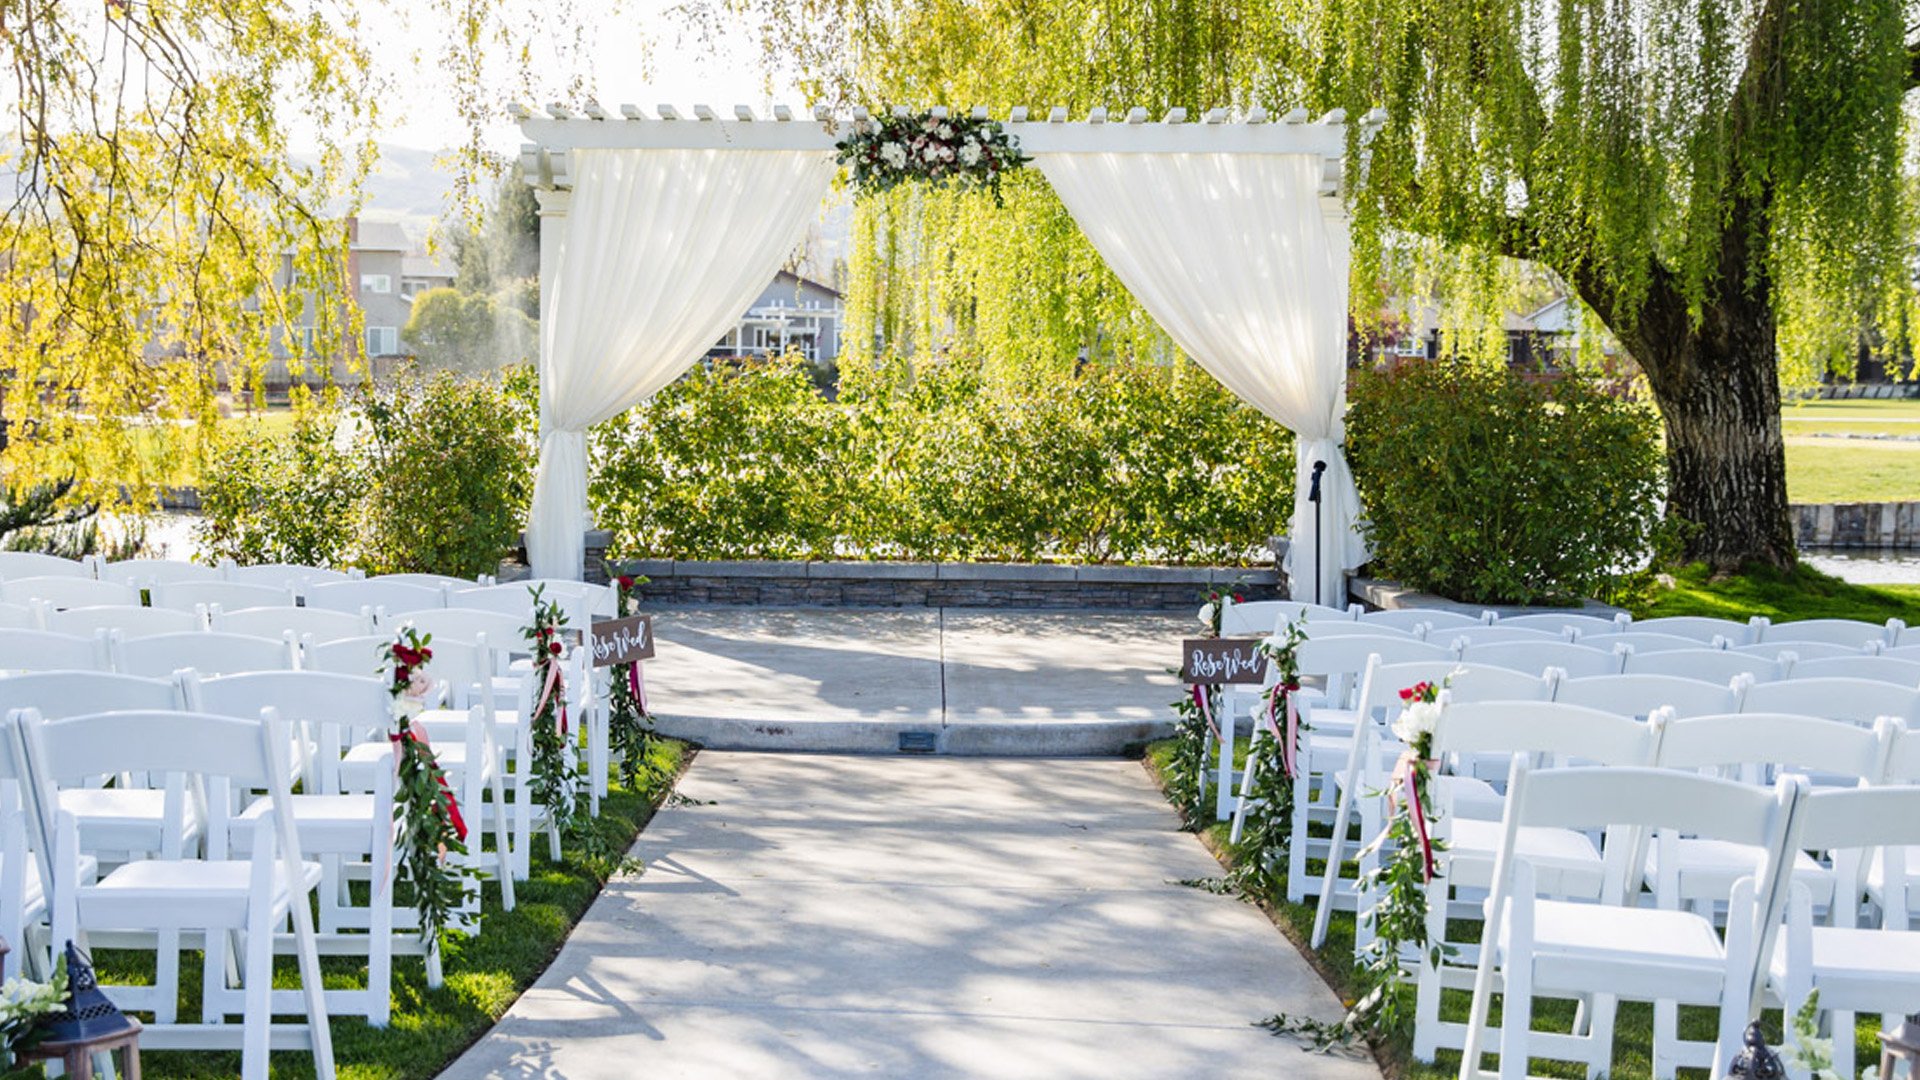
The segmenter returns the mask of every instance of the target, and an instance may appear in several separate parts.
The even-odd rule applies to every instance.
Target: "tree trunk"
[[[1765,282],[1750,282],[1747,291],[1710,300],[1697,325],[1688,317],[1685,301],[1664,275],[1657,275],[1655,285],[1634,326],[1621,339],[1646,373],[1664,422],[1669,485],[1668,514],[1692,523],[1682,551],[1688,561],[1704,561],[1717,571],[1733,571],[1754,562],[1785,569],[1794,565],[1796,554],[1788,507],[1776,351],[1776,326]]]

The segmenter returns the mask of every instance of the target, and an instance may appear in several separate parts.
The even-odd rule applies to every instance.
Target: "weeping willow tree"
[[[347,279],[345,214],[352,212],[371,163],[384,85],[367,46],[360,5],[322,0],[0,0],[0,54],[11,75],[3,92],[8,127],[0,142],[0,417],[0,485],[16,489],[73,476],[73,500],[142,500],[212,444],[219,386],[256,387],[277,346],[311,327],[316,354],[358,361],[361,353]],[[480,132],[501,101],[526,81],[533,61],[508,0],[432,0],[409,17],[430,24],[471,138],[459,154],[463,178],[480,166]]]
[[[1665,421],[1670,514],[1694,524],[1685,554],[1728,570],[1752,561],[1784,566],[1794,559],[1779,416],[1781,375],[1804,382],[1826,366],[1846,367],[1865,327],[1891,334],[1908,323],[1907,222],[1902,200],[1903,94],[1917,78],[1896,0],[1284,0],[1276,5],[1204,0],[732,0],[763,29],[770,60],[799,65],[806,90],[826,101],[1122,109],[1133,106],[1387,109],[1389,120],[1368,145],[1350,144],[1357,311],[1369,318],[1396,253],[1423,250],[1490,315],[1516,277],[1508,258],[1542,265],[1559,277],[1638,362]],[[926,263],[951,286],[1001,294],[1034,268],[1080,266],[1085,242],[1061,229],[978,222],[990,209],[976,205],[962,227],[938,230],[941,241],[993,239],[997,259],[955,284],[944,242]],[[1064,212],[1032,183],[1019,196],[1043,204],[1022,212],[1049,223]],[[1459,334],[1497,349],[1502,336]],[[899,229],[894,206],[871,209]],[[972,315],[971,296],[947,306]]]

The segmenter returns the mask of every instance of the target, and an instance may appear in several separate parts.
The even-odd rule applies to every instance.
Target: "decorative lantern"
[[[143,1025],[122,1013],[98,987],[97,979],[89,962],[70,941],[66,947],[69,995],[66,1010],[50,1017],[45,1027],[46,1037],[22,1053],[22,1061],[60,1061],[67,1075],[85,1080],[94,1076],[94,1055],[120,1053],[123,1057],[120,1074],[132,1080],[138,1080],[140,1069],[138,1041]]]
[[[1728,1078],[1739,1077],[1748,1080],[1784,1080],[1787,1074],[1782,1059],[1766,1044],[1759,1022],[1748,1024],[1743,1040],[1744,1048],[1731,1062],[1727,1074]]]
[[[1880,1074],[1881,1080],[1920,1080],[1920,1013],[1906,1017],[1898,1027],[1883,1032],[1881,1036],[1882,1046]]]

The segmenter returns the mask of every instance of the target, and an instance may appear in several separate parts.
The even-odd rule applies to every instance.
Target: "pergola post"
[[[571,189],[536,188],[535,193],[539,226],[540,320],[538,373],[539,437],[543,442],[550,431],[553,348],[553,337],[559,331],[558,320],[553,317],[555,293],[550,284],[559,279],[558,266],[566,232],[573,194]],[[527,541],[530,566],[538,562],[532,551],[537,542],[530,532]],[[584,488],[585,476],[580,479]]]

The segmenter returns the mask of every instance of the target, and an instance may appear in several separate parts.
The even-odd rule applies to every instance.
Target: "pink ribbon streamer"
[[[628,666],[628,685],[640,714],[646,715],[648,711],[645,700],[644,679],[639,661],[635,661]]]
[[[532,711],[535,718],[545,708],[561,685],[560,665],[558,659],[550,657],[547,663],[547,677],[540,696]],[[566,734],[567,730],[566,708],[563,701],[558,712],[558,723],[561,734]],[[533,717],[528,717],[530,723]]]
[[[1292,694],[1293,688],[1276,687],[1273,694],[1269,695],[1265,718],[1269,731],[1280,744],[1284,773],[1290,779],[1297,779],[1297,764],[1298,712]],[[1284,695],[1286,702],[1286,731],[1282,733],[1275,717],[1277,699]]]
[[[1212,717],[1207,699],[1207,695],[1203,686],[1199,684],[1193,684],[1191,690],[1194,702],[1215,741],[1219,741],[1221,737],[1219,730]]]
[[[1430,883],[1435,873],[1434,856],[1419,786],[1417,766],[1409,761],[1404,781],[1417,835],[1422,846],[1424,877],[1424,882]]]

